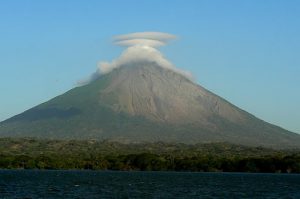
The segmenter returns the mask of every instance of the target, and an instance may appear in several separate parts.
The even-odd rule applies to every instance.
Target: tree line
[[[148,153],[142,153],[140,154],[116,155],[108,155],[104,156],[95,154],[88,157],[82,156],[64,156],[53,154],[42,154],[37,156],[19,155],[0,155],[0,168],[5,169],[80,169],[103,170],[118,170],[129,171],[133,170],[146,171],[178,171],[211,172],[257,172],[272,173],[276,172],[283,173],[300,173],[300,155],[292,155],[280,157],[278,156],[247,158],[240,157],[224,158],[214,158],[213,155],[209,156],[179,157],[175,157],[171,155],[160,155]]]
[[[267,149],[259,147],[248,147],[223,143],[217,143],[193,145],[158,143],[126,144],[104,141],[72,141],[50,140],[20,139],[8,139],[0,138],[0,168],[5,169],[80,169],[103,170],[118,170],[129,171],[133,170],[142,171],[184,171],[207,172],[245,172],[284,173],[300,173],[300,154],[299,150],[279,150]]]

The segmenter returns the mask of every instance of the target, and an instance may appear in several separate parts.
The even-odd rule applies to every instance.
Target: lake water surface
[[[100,198],[196,198],[300,198],[300,175],[288,174],[259,174],[237,173],[200,173],[178,172],[132,172],[98,171],[62,171],[18,170],[0,170],[0,198]]]

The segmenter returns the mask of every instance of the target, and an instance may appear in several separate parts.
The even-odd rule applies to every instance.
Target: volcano
[[[195,144],[200,143],[225,142],[242,145],[281,148],[300,148],[300,135],[288,131],[259,119],[235,106],[192,81],[190,73],[179,69],[169,62],[157,48],[167,44],[170,40],[174,40],[177,36],[166,33],[156,32],[141,32],[117,36],[114,40],[115,44],[127,48],[120,57],[110,62],[102,62],[96,71],[82,85],[33,108],[0,123],[0,137],[29,137],[45,139],[92,139],[116,141],[124,143],[157,142]]]
[[[95,80],[86,85],[75,88],[48,101],[0,123],[0,137],[30,137],[46,139],[90,139],[109,140],[127,143],[148,142],[160,142],[193,144],[198,143],[223,142],[251,146],[258,146],[278,148],[295,148],[300,146],[300,135],[288,131],[259,119],[200,86],[195,83],[185,76],[161,66],[155,62],[139,60],[133,63],[123,65],[106,74],[100,76]]]

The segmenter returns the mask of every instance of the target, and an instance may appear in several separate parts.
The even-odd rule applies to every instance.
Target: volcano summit
[[[188,72],[178,69],[169,62],[156,48],[165,44],[176,36],[164,33],[149,32],[145,33],[137,33],[116,37],[115,42],[119,45],[129,46],[118,58],[110,63],[104,62],[100,63],[96,72],[81,82],[81,86],[75,88],[44,103],[0,123],[0,137],[30,137],[52,139],[103,139],[129,143],[136,142],[155,142],[159,141],[171,143],[185,143],[189,144],[215,142],[225,142],[250,146],[259,146],[279,148],[295,148],[300,147],[300,135],[288,131],[259,119],[237,107],[195,83]]]

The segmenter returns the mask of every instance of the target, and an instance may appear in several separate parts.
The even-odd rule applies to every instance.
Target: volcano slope
[[[259,119],[237,107],[193,82],[184,76],[160,66],[154,62],[148,62],[144,61],[122,66],[88,84],[71,90],[48,101],[0,123],[0,137],[29,137],[47,139],[88,139],[109,140],[127,143],[148,142],[159,142],[192,144],[199,143],[222,142],[251,146],[259,146],[277,148],[300,148],[300,135],[288,131]]]

